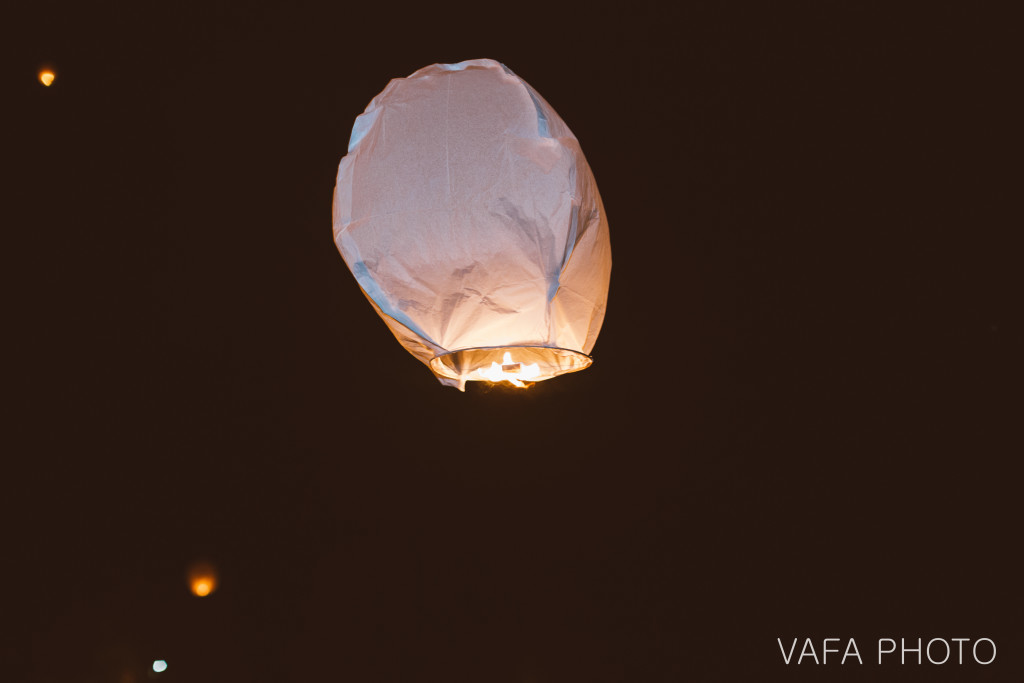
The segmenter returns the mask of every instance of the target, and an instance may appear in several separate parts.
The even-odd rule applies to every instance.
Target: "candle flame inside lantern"
[[[39,79],[41,83],[45,86],[49,87],[53,82],[55,78],[54,72],[48,69],[45,69],[39,72]]]
[[[199,597],[206,597],[216,590],[218,581],[217,577],[217,573],[213,566],[205,562],[198,562],[189,567],[188,576],[190,589],[193,594]]]
[[[526,384],[522,381],[536,379],[540,374],[538,363],[524,364],[513,361],[510,352],[506,351],[503,355],[502,363],[492,362],[490,368],[485,369],[481,368],[475,370],[482,378],[492,382],[508,381],[517,387],[525,388]]]

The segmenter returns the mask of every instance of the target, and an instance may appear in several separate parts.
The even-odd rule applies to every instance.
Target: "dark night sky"
[[[1024,680],[1020,470],[1020,299],[1015,286],[1019,145],[1013,22],[966,4],[924,3],[898,12],[831,3],[591,8],[563,6],[333,3],[273,10],[223,3],[22,3],[0,11],[3,79],[5,434],[0,482],[0,682],[142,682],[153,658],[169,661],[164,683],[318,681],[523,683],[800,680]],[[335,176],[354,119],[387,82],[426,65],[482,57],[501,60],[538,90],[574,130],[594,171],[610,219],[614,263],[608,312],[590,369],[521,391],[472,385],[465,394],[443,387],[395,341],[364,298],[332,243],[330,210]],[[1000,652],[990,667],[875,667],[875,639],[991,636]],[[866,665],[784,667],[775,639],[857,637]],[[203,556],[218,565],[223,585],[207,600],[192,598],[183,579],[186,564]],[[34,80],[44,61],[57,67],[53,88]]]

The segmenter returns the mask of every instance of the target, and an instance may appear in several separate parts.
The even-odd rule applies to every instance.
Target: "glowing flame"
[[[40,71],[39,75],[39,79],[41,83],[45,86],[49,87],[53,82],[55,78],[55,73],[52,71],[47,69]]]
[[[199,597],[206,597],[216,590],[217,586],[217,574],[213,566],[205,562],[196,562],[188,570],[189,585],[192,593]]]
[[[492,382],[507,381],[518,387],[522,388],[526,386],[522,380],[534,380],[541,374],[537,363],[525,365],[513,361],[510,352],[505,351],[502,363],[492,362],[490,368],[486,369],[482,368],[475,370],[482,378]]]

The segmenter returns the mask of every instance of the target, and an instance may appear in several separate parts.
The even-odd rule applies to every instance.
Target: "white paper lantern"
[[[526,83],[498,61],[481,59],[424,67],[407,78],[392,80],[355,121],[346,155],[340,163],[334,200],[333,223],[336,246],[372,304],[402,345],[432,370],[442,383],[464,389],[466,381],[539,381],[588,367],[605,312],[611,264],[609,232],[597,186],[577,140],[553,109]]]

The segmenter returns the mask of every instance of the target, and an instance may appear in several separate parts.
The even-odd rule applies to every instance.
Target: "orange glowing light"
[[[479,367],[476,371],[482,378],[492,382],[508,381],[515,386],[522,388],[527,387],[523,380],[531,381],[539,377],[540,371],[537,363],[523,365],[525,364],[514,362],[509,351],[503,353],[502,363],[492,362],[490,368],[484,369]]]
[[[49,87],[53,83],[55,79],[55,74],[52,70],[44,69],[39,72],[39,79],[41,83],[45,86]]]
[[[189,585],[192,593],[199,597],[206,597],[216,590],[217,586],[217,576],[216,571],[212,565],[206,562],[196,562],[189,567],[188,574]]]

